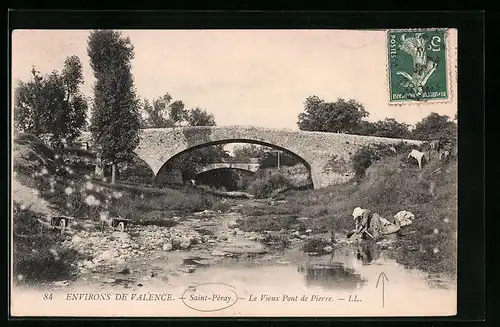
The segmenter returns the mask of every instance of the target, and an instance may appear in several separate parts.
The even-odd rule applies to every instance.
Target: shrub
[[[252,194],[257,198],[263,198],[270,197],[273,193],[275,191],[281,188],[287,187],[291,187],[292,185],[285,175],[280,172],[270,172],[272,173],[262,175],[258,177],[253,181],[252,181],[248,187],[248,192]]]
[[[328,171],[330,170],[342,175],[345,174],[349,173],[349,169],[348,165],[343,158],[338,156],[335,153],[334,156],[333,154],[324,168],[324,171]]]
[[[375,152],[371,148],[367,146],[363,146],[355,152],[352,158],[352,162],[354,173],[355,171],[356,176],[361,177],[359,176],[364,176],[366,169],[371,165],[375,158]]]
[[[64,238],[59,231],[47,230],[44,234],[39,234],[40,225],[37,221],[37,218],[42,220],[42,216],[30,210],[23,210],[18,203],[14,203],[13,212],[13,271],[16,282],[35,282],[52,281],[72,278],[76,272],[76,261],[82,257],[79,253],[71,249],[65,248],[60,245]]]

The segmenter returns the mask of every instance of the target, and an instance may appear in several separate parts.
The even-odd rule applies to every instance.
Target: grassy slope
[[[316,231],[331,231],[342,232],[352,229],[353,223],[351,215],[353,208],[358,206],[370,209],[389,219],[400,210],[409,210],[415,214],[415,223],[406,229],[416,231],[398,239],[399,249],[389,253],[403,264],[420,268],[430,272],[443,271],[454,274],[456,261],[457,187],[457,162],[448,163],[439,173],[431,174],[437,167],[437,162],[432,162],[421,171],[417,168],[401,168],[401,160],[393,157],[381,160],[370,167],[366,178],[358,184],[338,185],[319,190],[289,192],[286,198],[287,202],[270,205],[265,203],[243,206],[241,212],[254,218],[242,222],[242,230],[278,230],[282,228],[312,229]],[[216,198],[195,189],[177,190],[165,189],[158,193],[158,189],[142,187],[125,187],[94,183],[91,191],[86,188],[88,181],[76,168],[72,174],[65,169],[69,164],[56,159],[54,152],[35,137],[25,134],[16,136],[14,147],[14,168],[17,180],[24,185],[40,191],[40,197],[46,200],[54,210],[80,218],[99,220],[100,213],[106,210],[105,200],[109,200],[108,207],[110,212],[130,219],[146,221],[168,219],[174,214],[217,208],[218,202]],[[100,204],[89,204],[84,201],[90,196],[100,200]],[[431,182],[435,183],[436,198],[432,197],[429,192]],[[67,196],[64,190],[69,187],[75,192]],[[51,178],[55,181],[54,192],[49,187]],[[116,199],[117,190],[123,195]],[[154,199],[145,195],[155,193]],[[39,174],[45,167],[47,174]],[[306,216],[309,220],[296,220]]]
[[[278,230],[282,228],[289,228],[291,223],[296,228],[311,228],[316,231],[329,231],[344,232],[352,229],[354,225],[351,214],[353,209],[358,206],[367,208],[389,219],[401,210],[408,210],[415,214],[414,223],[404,229],[405,235],[398,238],[395,250],[388,253],[404,265],[422,269],[428,272],[445,272],[454,276],[456,267],[457,188],[457,161],[446,163],[440,171],[433,173],[438,167],[438,162],[432,162],[421,170],[417,168],[403,167],[401,158],[389,157],[376,162],[368,169],[367,176],[357,184],[353,183],[335,186],[319,190],[301,191],[293,192],[286,197],[286,202],[272,205],[264,204],[241,207],[241,212],[254,218],[241,222],[242,229],[251,230]],[[429,193],[431,183],[435,184],[435,198]],[[307,217],[307,220],[297,220],[298,217]]]
[[[28,282],[37,282],[71,278],[73,270],[72,265],[79,256],[76,252],[61,248],[61,242],[64,238],[60,233],[48,231],[42,235],[39,234],[39,225],[36,219],[43,219],[52,214],[61,214],[73,216],[77,219],[88,219],[99,221],[101,212],[109,211],[112,216],[118,215],[135,220],[141,220],[145,224],[154,223],[160,225],[165,225],[173,214],[180,212],[193,212],[216,207],[217,202],[214,197],[197,190],[190,189],[185,191],[168,189],[161,190],[144,187],[121,187],[93,181],[84,173],[89,171],[85,165],[90,156],[75,151],[60,158],[37,138],[29,134],[20,134],[15,136],[13,153],[14,165],[13,199],[14,203],[13,225],[14,233],[14,274],[18,277],[17,281]],[[148,195],[155,193],[154,198]],[[66,193],[71,189],[71,194]]]

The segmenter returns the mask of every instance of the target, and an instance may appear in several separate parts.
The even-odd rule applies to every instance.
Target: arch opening
[[[189,147],[177,153],[168,159],[160,168],[155,176],[155,182],[160,183],[163,176],[171,172],[173,163],[185,154],[195,150],[217,145],[237,143],[254,144],[278,150],[297,159],[298,162],[304,165],[308,173],[308,179],[311,180],[311,186],[314,187],[311,176],[311,165],[300,155],[286,148],[270,143],[258,140],[235,138],[233,139],[228,139],[208,142]],[[182,172],[180,177],[171,177],[174,178],[182,178],[183,182],[193,179],[196,174]]]
[[[244,169],[238,168],[216,168],[201,172],[195,175],[194,181],[196,182],[196,185],[204,185],[225,191],[240,191],[247,185],[251,182],[256,174],[255,172]]]

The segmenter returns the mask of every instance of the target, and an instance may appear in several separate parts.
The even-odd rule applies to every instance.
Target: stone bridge
[[[218,162],[214,163],[208,163],[201,167],[196,170],[195,173],[198,174],[212,170],[219,169],[232,169],[245,170],[254,173],[259,169],[260,165],[257,163],[239,163],[221,162]]]
[[[298,157],[310,171],[314,188],[329,186],[331,178],[327,175],[333,173],[327,171],[332,159],[347,164],[356,150],[362,146],[377,143],[394,144],[403,141],[413,144],[420,144],[420,141],[333,133],[299,131],[249,126],[220,126],[204,127],[186,127],[155,129],[143,129],[140,138],[140,143],[134,152],[150,166],[155,176],[167,162],[180,154],[194,149],[212,145],[228,143],[250,143],[273,147]]]

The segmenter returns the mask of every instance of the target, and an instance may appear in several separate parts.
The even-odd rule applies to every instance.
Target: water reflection
[[[356,289],[362,287],[366,282],[366,280],[352,269],[346,268],[343,264],[336,262],[332,263],[307,265],[299,265],[297,270],[304,274],[305,281],[307,286],[319,286],[323,288],[332,288],[348,290],[349,289]]]
[[[359,242],[358,241],[356,255],[357,259],[362,261],[364,265],[365,264],[370,264],[374,261],[378,259],[380,254],[375,240],[364,240]]]

